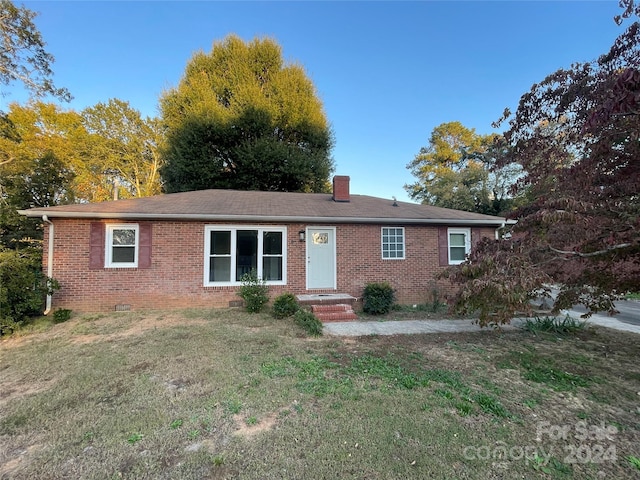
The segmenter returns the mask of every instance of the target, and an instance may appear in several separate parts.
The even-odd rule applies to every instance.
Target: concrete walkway
[[[478,324],[473,324],[471,320],[404,320],[400,321],[372,321],[362,322],[358,321],[344,322],[324,323],[324,333],[339,336],[393,335],[398,334],[439,333],[472,332],[486,331],[491,329],[489,328],[481,329]],[[510,325],[503,326],[502,329],[515,329],[520,321],[516,320]]]
[[[361,321],[325,323],[323,330],[325,334],[340,336],[394,335],[399,334],[440,333],[491,331],[491,327],[481,329],[477,324],[473,324],[471,320],[406,320],[402,321],[377,321],[359,322]],[[588,320],[588,324],[597,325],[640,334],[640,326],[633,325],[617,321],[614,317],[610,317],[603,315],[594,315]],[[511,324],[501,326],[501,330],[514,330],[524,323],[524,319],[514,319]],[[578,312],[569,311],[563,313],[559,318],[564,318],[564,313],[569,313],[573,318],[580,319]]]

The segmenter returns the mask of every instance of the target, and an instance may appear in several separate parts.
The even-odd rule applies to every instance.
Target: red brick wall
[[[152,255],[150,268],[128,269],[89,269],[89,239],[91,220],[55,219],[53,277],[59,281],[62,288],[53,295],[53,308],[69,308],[75,311],[111,311],[118,305],[129,305],[132,310],[146,308],[221,307],[240,299],[236,293],[239,287],[204,287],[204,228],[212,223],[170,221],[154,223],[152,233]],[[381,255],[381,225],[336,225],[337,290],[306,291],[306,254],[305,243],[299,241],[298,231],[306,229],[307,224],[289,224],[287,232],[287,286],[270,286],[270,294],[274,297],[286,291],[296,294],[307,293],[346,293],[360,298],[364,287],[368,282],[387,281],[397,290],[398,303],[423,303],[430,300],[430,293],[435,273],[439,272],[437,227],[405,226],[406,260],[382,260]],[[46,269],[47,259],[48,229],[46,227],[44,245],[44,264]],[[494,236],[494,228],[482,228],[482,235]],[[444,294],[449,287],[441,282],[441,289]],[[126,223],[115,219],[112,223]]]
[[[432,290],[435,285],[443,300],[454,291],[454,287],[446,280],[436,280],[435,276],[445,268],[439,264],[438,226],[405,226],[405,259],[382,259],[381,248],[381,225],[337,225],[337,253],[338,291],[360,297],[367,283],[385,281],[389,282],[396,291],[396,301],[401,304],[418,304],[432,301]],[[480,235],[495,238],[495,228],[481,228],[476,230]]]
[[[333,199],[337,202],[350,202],[350,177],[346,176],[334,176],[333,181]]]

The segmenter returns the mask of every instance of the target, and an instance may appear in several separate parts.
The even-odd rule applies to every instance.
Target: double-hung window
[[[205,228],[205,260],[204,285],[209,286],[236,285],[241,283],[242,276],[255,270],[259,278],[270,284],[286,284],[286,227],[254,227],[242,226],[232,227],[212,226]]]
[[[383,227],[381,232],[382,240],[382,259],[405,259],[405,233],[403,227]]]
[[[106,227],[106,233],[105,264],[107,268],[138,268],[139,225],[135,224],[127,224],[117,225],[113,224]]]
[[[450,265],[455,265],[463,263],[470,252],[471,238],[471,232],[469,228],[448,228],[448,259]]]

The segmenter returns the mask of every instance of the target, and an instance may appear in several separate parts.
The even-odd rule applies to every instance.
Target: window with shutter
[[[139,226],[136,224],[107,224],[106,230],[105,268],[138,268],[139,237]]]
[[[456,265],[464,262],[470,251],[471,241],[471,232],[469,228],[448,228],[448,261],[449,265]]]
[[[152,241],[152,223],[130,224],[107,224],[99,222],[92,222],[90,228],[89,269],[120,268],[151,268]]]

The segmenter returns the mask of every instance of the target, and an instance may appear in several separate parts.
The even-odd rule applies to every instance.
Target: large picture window
[[[241,283],[242,276],[255,270],[260,278],[271,284],[285,284],[286,260],[286,228],[282,227],[205,227],[205,270],[204,283],[209,286],[220,285],[236,285]]]
[[[405,259],[405,242],[404,227],[382,227],[382,259]]]
[[[471,236],[470,228],[448,228],[448,247],[449,265],[455,265],[463,263],[470,252]]]
[[[125,224],[123,225],[107,225],[105,265],[108,268],[136,268],[138,265],[138,248],[139,228],[137,224]]]

